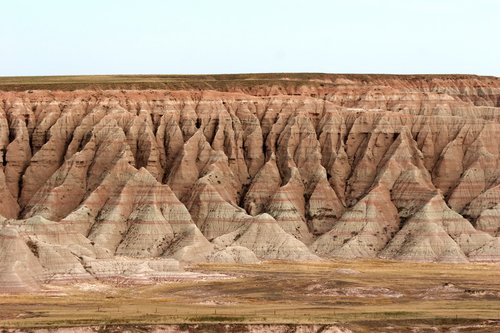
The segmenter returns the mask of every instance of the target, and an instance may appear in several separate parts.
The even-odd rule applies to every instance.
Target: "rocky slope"
[[[380,258],[423,261],[500,261],[500,78],[465,76],[420,76],[276,75],[265,84],[263,77],[208,82],[205,90],[188,84],[174,89],[107,89],[87,87],[77,90],[35,90],[15,91],[12,87],[0,92],[0,290],[32,289],[48,279],[88,279],[125,272],[123,261],[145,258],[145,275],[182,269],[176,262],[255,262],[268,259],[311,261],[326,258]]]

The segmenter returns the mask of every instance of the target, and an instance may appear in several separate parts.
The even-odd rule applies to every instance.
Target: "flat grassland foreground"
[[[187,269],[208,275],[223,274],[217,278],[170,281],[156,284],[130,286],[110,282],[92,283],[76,283],[72,285],[49,285],[44,293],[29,295],[5,295],[0,297],[0,327],[15,329],[43,327],[48,328],[83,326],[89,329],[105,328],[110,331],[152,331],[159,329],[187,332],[294,332],[299,329],[303,332],[456,332],[497,332],[500,328],[500,266],[492,264],[452,264],[404,263],[381,261],[355,261],[351,262],[298,263],[268,262],[256,265],[204,264]]]

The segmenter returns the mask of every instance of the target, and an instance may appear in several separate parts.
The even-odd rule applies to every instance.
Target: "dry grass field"
[[[353,261],[349,262],[293,263],[269,262],[258,265],[205,264],[186,268],[192,271],[225,274],[224,279],[162,281],[154,285],[132,285],[108,282],[91,283],[85,282],[48,287],[47,293],[36,295],[0,295],[0,327],[49,327],[121,324],[214,323],[339,323],[355,332],[401,332],[434,327],[444,331],[452,327],[469,327],[471,332],[500,332],[500,264],[428,264],[375,261]]]
[[[157,89],[180,90],[186,89],[201,90],[205,89],[223,91],[230,91],[260,86],[268,86],[276,84],[286,87],[296,87],[302,85],[327,87],[335,85],[334,81],[339,78],[345,78],[367,82],[376,79],[396,79],[401,78],[407,80],[431,80],[435,78],[446,79],[463,79],[468,78],[485,79],[497,79],[492,77],[469,75],[405,75],[383,74],[337,74],[315,73],[255,73],[253,74],[174,75],[94,75],[72,76],[36,76],[14,77],[0,77],[0,91],[53,90],[60,90],[71,91],[81,89],[94,89],[98,90],[113,89]]]

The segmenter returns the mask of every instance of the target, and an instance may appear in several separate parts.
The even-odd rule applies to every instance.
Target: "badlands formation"
[[[271,79],[261,76],[205,77],[193,83],[147,87],[121,83],[112,87],[93,85],[34,87],[0,86],[0,262],[0,291],[36,290],[47,281],[120,277],[160,278],[182,271],[182,263],[206,262],[253,263],[263,260],[315,261],[329,259],[381,258],[396,260],[450,262],[500,262],[500,79],[493,77],[459,76],[273,75]]]

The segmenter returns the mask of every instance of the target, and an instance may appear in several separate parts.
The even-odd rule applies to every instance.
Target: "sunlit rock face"
[[[113,258],[140,258],[170,260],[163,266],[176,267],[172,262],[255,262],[268,259],[311,261],[323,258],[382,258],[423,261],[500,261],[500,78],[469,76],[323,76],[298,80],[284,76],[256,84],[235,82],[202,90],[187,86],[183,90],[103,89],[8,91],[0,92],[0,229],[0,257],[2,284],[35,287],[44,276],[91,278],[96,267],[114,272]]]

